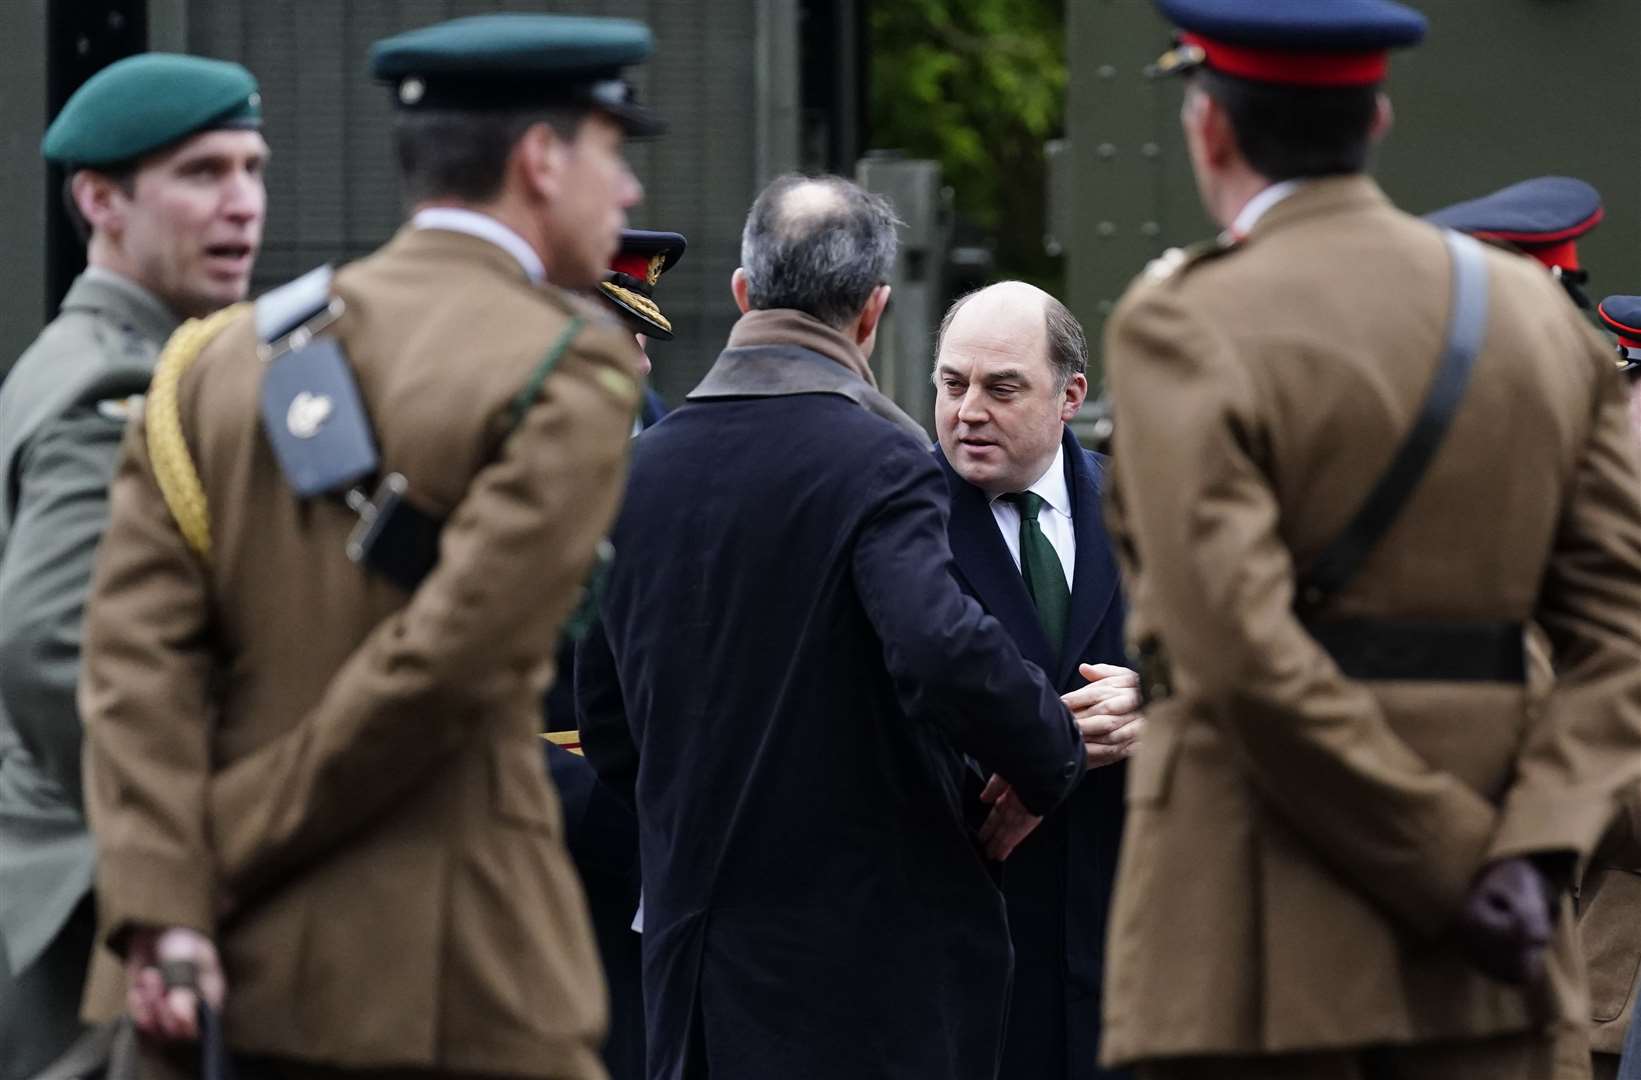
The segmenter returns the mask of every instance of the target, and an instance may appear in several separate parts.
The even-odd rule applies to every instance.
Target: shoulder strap
[[[311,320],[330,305],[333,271],[329,263],[318,267],[258,298],[255,303],[257,339],[265,345],[271,345]]]
[[[526,383],[515,396],[509,407],[509,422],[507,431],[509,435],[517,429],[538,397],[545,382],[557,367],[566,352],[585,324],[585,320],[578,316],[573,318],[568,325],[534,369]]]
[[[1393,524],[1425,473],[1448,430],[1467,387],[1484,338],[1488,311],[1488,284],[1485,255],[1478,241],[1449,230],[1444,236],[1453,266],[1451,307],[1442,357],[1417,417],[1390,464],[1346,528],[1301,574],[1298,581],[1298,604],[1307,611],[1319,608],[1351,581]]]

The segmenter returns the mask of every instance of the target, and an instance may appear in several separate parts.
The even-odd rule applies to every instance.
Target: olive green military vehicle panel
[[[1535,175],[1566,174],[1590,181],[1603,193],[1608,217],[1580,246],[1593,297],[1641,290],[1641,63],[1641,4],[1634,0],[1412,0],[1431,20],[1431,32],[1423,47],[1394,56],[1388,88],[1395,107],[1396,125],[1380,156],[1376,172],[1393,200],[1419,214]],[[1178,126],[1181,81],[1146,79],[1142,70],[1168,46],[1170,31],[1148,0],[1075,0],[1067,5],[1071,82],[1067,112],[1073,171],[1068,273],[1070,303],[1096,340],[1104,318],[1131,278],[1160,250],[1211,236],[1213,231],[1199,207]]]

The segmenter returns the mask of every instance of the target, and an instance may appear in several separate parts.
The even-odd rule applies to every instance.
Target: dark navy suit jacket
[[[583,742],[602,778],[636,797],[645,899],[644,965],[651,1080],[709,1076],[716,1080],[994,1080],[1007,1004],[1011,954],[1002,899],[964,824],[965,752],[1011,780],[1028,805],[1053,806],[1081,777],[1081,743],[1042,673],[1023,661],[1004,629],[954,584],[946,531],[947,487],[925,444],[835,392],[801,392],[777,396],[720,398],[683,406],[636,442],[625,504],[613,535],[617,556],[601,603],[602,625],[578,649],[576,690]]]
[[[1004,862],[1001,876],[1015,950],[1015,977],[1001,1080],[1090,1080],[1116,1075],[1097,1068],[1101,978],[1106,920],[1122,828],[1124,765],[1120,763],[1088,772],[1077,791]],[[1050,649],[1020,572],[1009,553],[985,494],[960,478],[937,448],[935,453],[946,474],[952,500],[949,535],[960,584],[1006,627],[1027,658],[1048,671],[1062,694],[1087,683],[1078,672],[1079,662],[1124,664],[1123,605],[1116,566],[1101,515],[1102,459],[1080,447],[1068,429],[1062,441],[1076,542],[1071,611],[1064,646],[1056,656]]]
[[[605,973],[610,1007],[610,1021],[603,1059],[612,1080],[642,1080],[646,1058],[641,966],[641,937],[630,928],[639,898],[637,821],[632,809],[599,781],[591,765],[581,756],[546,742],[547,764],[562,804],[566,843],[583,882]],[[573,687],[574,675],[574,643],[566,642],[559,650],[556,681],[546,696],[547,730],[566,731],[575,728]],[[647,387],[640,411],[640,427],[645,430],[659,422],[668,411],[658,393]]]

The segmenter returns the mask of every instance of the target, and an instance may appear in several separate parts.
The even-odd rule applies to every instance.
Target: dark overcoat
[[[605,974],[609,1000],[609,1029],[603,1055],[612,1080],[642,1080],[645,1057],[644,1010],[642,984],[641,939],[632,926],[640,891],[636,818],[630,805],[610,791],[583,756],[545,740],[546,762],[563,806],[566,841],[583,884]],[[547,731],[574,732],[574,643],[567,634],[557,654],[557,678],[545,697]],[[651,388],[645,389],[637,426],[644,431],[660,421],[668,411],[662,398]]]
[[[1125,765],[1121,762],[1089,772],[1071,797],[1008,857],[1001,875],[1015,953],[1015,973],[1000,1080],[1093,1080],[1114,1075],[1098,1068],[1100,990],[1106,920],[1121,834]],[[959,477],[939,450],[934,451],[950,486],[952,505],[948,532],[960,584],[1008,630],[1026,658],[1047,671],[1062,694],[1086,684],[1078,664],[1126,664],[1122,634],[1124,610],[1116,565],[1101,515],[1102,459],[1082,448],[1068,430],[1062,440],[1076,545],[1071,612],[1064,645],[1056,656],[1045,637],[1021,574],[1010,555],[984,492]]]
[[[636,794],[645,900],[645,977],[651,1078],[993,1080],[998,1059],[1012,962],[1002,899],[964,824],[961,795],[970,756],[1011,780],[1034,810],[1052,808],[1081,776],[1082,751],[1069,717],[1040,671],[1023,660],[1004,629],[954,584],[946,532],[946,484],[925,445],[838,391],[697,398],[636,441],[631,489],[613,537],[618,554],[602,605],[603,625],[582,643],[576,670],[583,745],[605,779]],[[870,389],[826,357],[783,349],[768,365],[823,365]]]

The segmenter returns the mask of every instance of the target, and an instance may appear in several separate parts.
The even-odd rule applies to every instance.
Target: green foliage
[[[955,193],[958,213],[996,240],[999,274],[1040,278],[1057,274],[1057,266],[1043,254],[1044,142],[1062,131],[1067,80],[1064,0],[876,0],[869,10],[871,81],[869,136],[872,147],[904,149],[911,156],[937,159]]]

